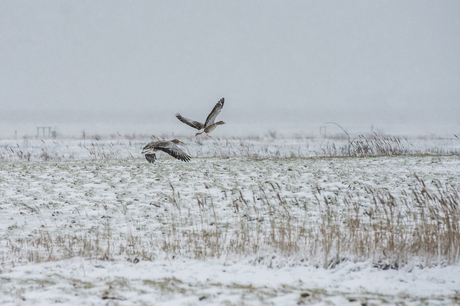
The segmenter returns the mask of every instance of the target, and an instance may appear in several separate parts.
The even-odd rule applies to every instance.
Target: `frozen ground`
[[[456,266],[421,269],[417,268],[398,270],[378,270],[367,263],[345,263],[334,269],[327,270],[303,266],[286,267],[274,269],[263,266],[254,266],[246,260],[236,263],[219,260],[211,260],[203,261],[182,259],[129,262],[123,257],[112,261],[88,260],[75,257],[71,259],[54,262],[22,265],[0,275],[1,292],[0,301],[1,305],[48,305],[58,303],[69,305],[247,305],[429,305],[451,305],[459,303],[460,268]]]
[[[0,162],[0,208],[1,304],[48,304],[56,302],[79,305],[86,304],[193,305],[204,304],[263,305],[267,304],[370,305],[388,304],[425,305],[448,305],[459,303],[460,274],[458,240],[444,245],[445,239],[458,239],[458,209],[445,210],[438,199],[448,199],[458,207],[458,190],[460,183],[460,158],[456,156],[414,156],[351,158],[256,158],[252,156],[233,158],[195,158],[189,163],[182,163],[164,156],[153,166],[141,158],[36,162]],[[426,209],[416,200],[425,197]],[[445,215],[455,220],[445,224]]]

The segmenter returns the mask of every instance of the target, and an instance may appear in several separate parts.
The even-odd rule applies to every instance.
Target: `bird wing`
[[[192,158],[188,155],[176,145],[174,143],[170,142],[163,142],[159,144],[156,147],[157,150],[160,150],[170,155],[179,160],[187,162]]]
[[[157,142],[151,142],[147,144],[147,145],[143,147],[141,155],[142,154],[154,154],[155,148],[157,144],[160,141],[155,141]]]
[[[156,158],[156,154],[146,154],[144,155],[146,159],[148,162],[153,164],[155,162]]]
[[[224,105],[224,98],[221,98],[216,104],[213,109],[208,116],[206,120],[204,125],[205,127],[209,126],[213,124],[216,118],[221,111]]]
[[[198,130],[200,130],[205,126],[202,123],[186,118],[182,116],[178,113],[177,112],[176,116],[180,121]]]

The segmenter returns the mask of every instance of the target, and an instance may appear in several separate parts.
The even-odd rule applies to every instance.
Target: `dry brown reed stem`
[[[409,141],[406,138],[404,142],[400,137],[394,136],[385,136],[374,134],[371,138],[367,138],[363,135],[359,135],[356,139],[351,140],[350,145],[351,145],[351,149],[348,156],[377,156],[394,155],[409,154],[411,153]]]

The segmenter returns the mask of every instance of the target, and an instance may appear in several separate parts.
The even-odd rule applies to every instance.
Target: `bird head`
[[[216,123],[219,125],[222,125],[226,123],[224,121],[220,121]]]

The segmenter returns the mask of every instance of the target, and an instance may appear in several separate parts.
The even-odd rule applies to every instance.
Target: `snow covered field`
[[[194,159],[189,163],[182,163],[162,155],[155,165],[148,164],[138,153],[145,142],[120,138],[113,140],[48,140],[41,142],[33,140],[17,144],[12,140],[3,140],[0,167],[0,227],[1,283],[0,304],[62,304],[177,305],[221,304],[228,305],[303,305],[376,305],[383,304],[430,305],[451,305],[460,302],[460,214],[459,210],[460,158],[456,153],[459,144],[454,139],[433,145],[414,141],[401,147],[423,153],[433,149],[441,155],[408,155],[369,157],[324,157],[330,155],[344,155],[347,140],[296,139],[258,140],[209,140],[205,145],[189,140],[186,148]]]
[[[307,134],[301,134],[285,136],[272,132],[266,135],[251,136],[247,137],[211,138],[206,139],[180,135],[157,135],[161,139],[171,140],[177,137],[185,144],[181,147],[193,157],[247,157],[252,158],[285,157],[352,156],[396,155],[401,154],[432,154],[439,155],[460,154],[460,139],[454,134],[443,137],[420,137],[384,136],[375,134],[364,136],[360,135],[352,137],[349,141],[344,133],[325,137],[320,137]],[[96,135],[84,137],[86,139],[76,138],[38,139],[34,137],[25,136],[20,139],[0,139],[0,161],[52,161],[126,159],[141,158],[140,151],[148,142],[158,140],[151,135],[122,135],[118,133],[104,137]]]

